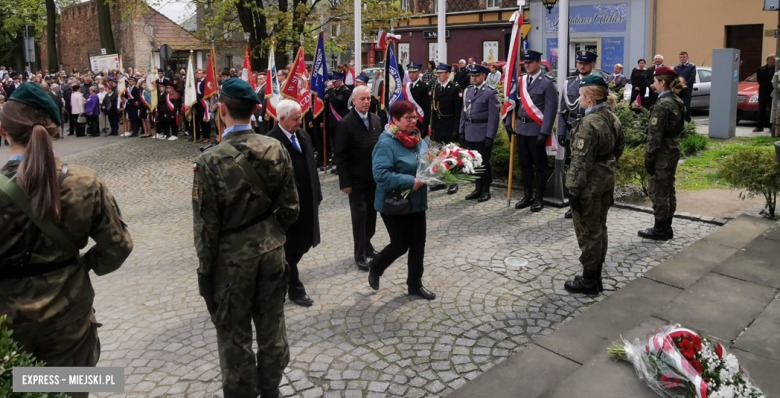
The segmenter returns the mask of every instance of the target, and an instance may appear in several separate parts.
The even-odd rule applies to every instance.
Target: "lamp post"
[[[557,0],[542,0],[542,2],[544,6],[548,11],[548,14],[551,14],[551,10],[554,8],[557,2]]]

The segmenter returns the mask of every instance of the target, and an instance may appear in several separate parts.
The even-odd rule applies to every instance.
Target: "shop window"
[[[488,9],[495,8],[499,8],[501,3],[501,1],[499,0],[487,0],[487,7]]]

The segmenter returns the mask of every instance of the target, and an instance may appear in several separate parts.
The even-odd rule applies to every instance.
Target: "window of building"
[[[488,9],[495,8],[499,8],[501,3],[501,1],[499,0],[487,0],[487,7]]]
[[[404,10],[409,10],[409,0],[401,0],[401,9]]]
[[[433,3],[433,11],[434,13],[438,13],[438,9],[439,1],[437,0],[431,0]]]
[[[231,55],[227,55],[226,58],[226,67],[229,68],[233,68],[233,56]]]
[[[339,25],[337,24],[331,24],[331,37],[337,37],[339,34]]]

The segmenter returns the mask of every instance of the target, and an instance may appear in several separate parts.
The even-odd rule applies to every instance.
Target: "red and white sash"
[[[411,93],[411,88],[412,82],[409,82],[404,85],[403,92],[406,101],[408,101],[415,105],[418,113],[420,122],[424,122],[424,112],[421,106],[417,104],[413,97]]]
[[[210,121],[210,106],[208,102],[204,99],[200,99],[201,103],[204,108],[204,114],[203,121],[207,121],[206,122]]]
[[[134,99],[133,95],[132,94],[132,89],[130,88],[129,87],[126,91],[128,100],[130,100]]]
[[[332,104],[333,103],[329,103],[330,107],[330,109],[335,119],[340,122],[342,119],[342,118],[335,109]]]
[[[175,112],[175,107],[174,105],[170,99],[170,94],[166,94],[166,102],[168,107],[171,112]]]
[[[526,85],[526,76],[522,76],[519,80],[521,100],[523,107],[528,115],[539,125],[541,126],[543,122],[543,117],[544,115],[532,101]],[[540,75],[537,79],[541,78],[541,75]]]

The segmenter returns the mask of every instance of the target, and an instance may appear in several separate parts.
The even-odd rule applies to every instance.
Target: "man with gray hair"
[[[657,100],[660,93],[655,92],[653,88],[654,74],[655,69],[663,67],[664,58],[661,54],[654,55],[653,66],[649,67],[647,74],[649,80],[648,85],[650,88],[648,95],[647,105],[643,99],[643,106],[645,106],[649,109]]]
[[[313,301],[307,294],[299,276],[298,264],[302,258],[312,247],[316,247],[320,242],[320,232],[318,208],[323,198],[319,179],[315,162],[313,144],[309,135],[301,128],[302,114],[300,105],[296,102],[291,100],[282,100],[277,107],[277,114],[279,121],[274,128],[269,131],[268,136],[276,139],[286,148],[292,162],[299,200],[299,211],[297,219],[286,232],[287,241],[284,245],[285,257],[289,270],[288,288],[287,292],[290,300],[300,306],[308,307],[312,305]]]
[[[63,114],[63,105],[64,105],[61,92],[58,84],[54,83],[49,86],[47,83],[42,83],[41,87],[43,88],[52,99],[57,106],[59,110],[61,115]],[[65,120],[62,117],[61,120]],[[48,89],[45,87],[49,87]]]
[[[375,114],[370,113],[371,93],[367,86],[357,86],[352,97],[353,109],[339,122],[336,138],[333,160],[339,176],[339,188],[348,195],[351,215],[354,249],[354,259],[359,270],[368,271],[368,258],[376,256],[377,252],[370,242],[375,233],[377,212],[374,207],[376,185],[372,170],[372,156],[373,150],[383,130],[380,118]]]

